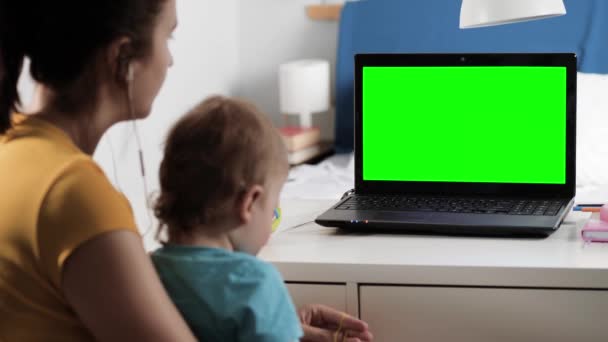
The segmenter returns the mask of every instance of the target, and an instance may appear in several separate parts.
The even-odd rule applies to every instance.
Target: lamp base
[[[311,128],[312,126],[312,113],[300,113],[300,126],[303,128]]]

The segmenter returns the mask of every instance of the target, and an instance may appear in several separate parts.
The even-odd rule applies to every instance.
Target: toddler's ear
[[[247,224],[252,220],[253,216],[253,211],[254,207],[261,199],[264,189],[261,185],[253,185],[245,191],[245,192],[237,203],[237,207],[239,218],[241,224]]]

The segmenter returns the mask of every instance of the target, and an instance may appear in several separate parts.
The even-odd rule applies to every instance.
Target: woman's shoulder
[[[93,189],[96,191],[108,191],[115,194],[120,194],[111,183],[102,169],[91,157],[84,155],[67,159],[57,171],[55,183],[59,182],[72,183],[78,187],[84,186],[84,187]]]
[[[58,202],[62,202],[66,205],[80,205],[91,204],[90,210],[102,210],[110,214],[118,215],[122,213],[130,217],[133,213],[126,197],[116,190],[100,166],[91,158],[85,155],[81,155],[65,160],[63,164],[57,168],[49,181],[46,197],[46,205],[51,201]],[[114,210],[121,210],[117,212]]]
[[[122,195],[116,191],[104,172],[91,156],[86,154],[76,147],[65,133],[58,128],[40,119],[21,116],[7,132],[0,143],[0,164],[4,165],[0,172],[0,188],[17,190],[32,206],[43,210],[45,205],[49,203],[49,198],[60,199],[52,203],[58,204],[65,198],[64,194],[89,194],[98,198],[97,202],[106,198],[111,201],[118,200]]]
[[[85,158],[75,158],[61,167],[50,183],[40,204],[37,225],[38,248],[42,267],[55,283],[59,285],[63,265],[73,251],[86,242],[105,233],[122,230],[137,232],[132,210],[127,199],[114,188],[102,171],[92,160]]]
[[[56,170],[57,174],[55,176],[59,179],[71,178],[78,182],[87,181],[92,181],[96,183],[100,182],[110,184],[105,173],[99,165],[90,157],[84,154],[79,155],[74,155],[70,158],[65,158]]]
[[[0,161],[3,165],[5,170],[10,170],[10,177],[4,177],[0,172],[0,179],[10,179],[17,182],[21,181],[38,188],[50,185],[62,175],[84,175],[97,176],[101,179],[105,178],[104,173],[91,157],[77,148],[67,134],[57,127],[41,119],[17,114],[13,116],[13,126],[3,135],[0,144]]]

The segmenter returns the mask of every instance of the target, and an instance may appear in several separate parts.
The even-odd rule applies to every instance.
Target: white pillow
[[[608,75],[578,73],[577,96],[577,149],[576,153],[577,171],[576,180],[579,187],[608,184]]]

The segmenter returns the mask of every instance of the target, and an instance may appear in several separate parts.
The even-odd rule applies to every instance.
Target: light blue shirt
[[[245,253],[235,252],[215,248],[167,245],[152,253],[152,260],[169,295],[198,339],[206,341],[297,341],[303,334],[295,309],[280,274],[273,266]]]

